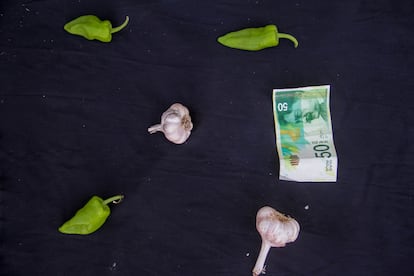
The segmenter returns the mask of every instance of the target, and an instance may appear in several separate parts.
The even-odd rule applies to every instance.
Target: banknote
[[[333,139],[333,135],[330,111],[329,107],[330,89],[330,85],[323,85],[286,89],[273,89],[273,106],[276,136],[277,149],[280,162],[280,166],[279,179],[283,180],[303,182],[335,182],[337,178],[337,171],[338,161]]]

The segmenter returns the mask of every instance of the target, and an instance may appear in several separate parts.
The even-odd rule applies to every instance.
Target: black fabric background
[[[209,1],[57,0],[32,1],[2,0],[0,4],[0,101],[1,275],[250,275],[262,241],[255,228],[255,215],[260,206],[269,205],[297,219],[302,227],[297,241],[282,249],[272,248],[266,262],[267,275],[413,275],[414,240],[413,105],[413,1],[327,1],[213,0]],[[271,97],[272,89],[331,84],[331,110],[335,142],[339,160],[338,183],[300,183],[279,181]],[[88,236],[72,236],[60,234],[56,229],[74,214],[93,194],[104,198],[121,193],[126,197],[120,205],[111,205],[112,213],[103,228]],[[281,40],[279,46],[258,52],[239,51],[221,46],[215,38],[230,31],[276,23],[280,31],[294,34],[300,43],[296,50],[288,40]],[[158,122],[162,113],[175,101],[189,106],[195,127],[189,140],[183,145],[170,144],[161,134],[148,135],[147,127]],[[83,14],[95,14],[117,25],[129,14],[130,24],[107,44],[70,35],[63,30],[63,24]]]

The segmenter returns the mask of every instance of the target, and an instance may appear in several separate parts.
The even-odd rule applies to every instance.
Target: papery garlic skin
[[[165,137],[170,141],[176,144],[181,144],[185,142],[189,137],[193,128],[193,126],[189,112],[188,108],[183,105],[179,103],[174,103],[162,114],[161,119],[161,123],[151,126],[148,130],[149,134],[155,133],[159,131],[164,133]]]
[[[283,214],[268,206],[264,206],[257,212],[256,221],[256,227],[262,239],[261,249],[253,271],[253,276],[256,276],[264,272],[264,264],[268,253],[271,247],[284,247],[287,243],[295,241],[297,239],[300,229],[299,223],[294,219]]]
[[[256,222],[256,227],[262,238],[268,240],[273,247],[284,247],[286,243],[295,241],[297,238],[300,230],[300,226],[296,220],[285,215],[268,206],[265,206],[259,210],[257,215]]]

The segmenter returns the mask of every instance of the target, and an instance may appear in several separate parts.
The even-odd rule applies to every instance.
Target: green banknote
[[[330,86],[328,85],[286,89],[273,89],[273,106],[276,136],[276,141],[278,154],[280,161],[280,168],[279,179],[283,180],[305,182],[335,182],[337,178],[337,155],[334,145],[332,127],[329,106]]]

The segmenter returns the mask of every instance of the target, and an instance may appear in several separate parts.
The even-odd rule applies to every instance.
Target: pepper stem
[[[279,38],[285,38],[290,40],[294,43],[294,47],[297,48],[298,46],[298,40],[297,42],[296,38],[289,34],[281,33],[279,33],[277,34]]]
[[[117,27],[113,28],[112,27],[111,33],[115,33],[120,31],[121,30],[126,27],[129,21],[129,16],[126,16],[126,18],[124,22],[125,23],[121,23],[123,24]]]
[[[123,195],[117,195],[112,197],[111,197],[107,199],[102,202],[105,206],[106,205],[112,202],[116,204],[121,202],[124,197]]]

